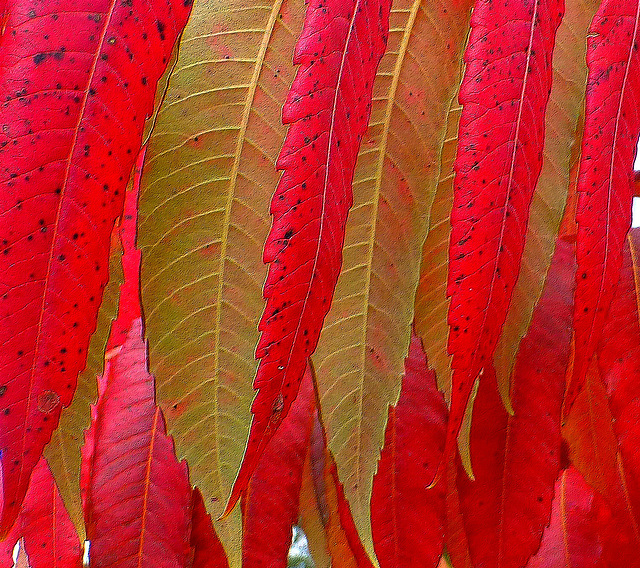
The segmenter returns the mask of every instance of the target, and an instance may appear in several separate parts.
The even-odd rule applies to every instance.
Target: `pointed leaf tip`
[[[290,127],[276,166],[284,170],[271,204],[273,224],[264,249],[264,261],[270,264],[264,291],[266,306],[258,328],[262,334],[255,354],[260,361],[254,384],[258,392],[252,406],[253,420],[244,459],[225,511],[227,515],[244,491],[263,451],[287,414],[297,392],[308,358],[316,348],[323,321],[330,307],[341,264],[346,218],[353,201],[351,185],[360,144],[368,123],[374,76],[387,41],[390,0],[312,0],[308,5],[304,28],[296,46],[294,61],[300,67],[282,111],[283,122]]]

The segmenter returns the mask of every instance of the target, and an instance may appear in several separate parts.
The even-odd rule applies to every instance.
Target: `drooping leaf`
[[[392,5],[388,48],[382,59],[374,82],[371,115],[358,157],[353,183],[354,203],[346,225],[343,264],[333,301],[314,358],[320,379],[318,386],[329,447],[335,458],[341,480],[362,540],[372,554],[369,516],[372,481],[378,454],[384,442],[384,431],[389,405],[397,402],[404,359],[408,350],[421,257],[420,248],[426,233],[440,169],[439,157],[446,128],[448,108],[459,84],[462,49],[467,35],[471,4],[470,0],[448,1],[395,0]]]
[[[334,460],[327,448],[324,431],[316,410],[311,436],[309,472],[314,493],[316,505],[326,538],[327,552],[331,559],[331,565],[343,568],[371,568],[371,564],[359,539],[349,508],[338,480]],[[301,511],[303,518],[305,513]]]
[[[473,565],[486,567],[521,568],[539,547],[544,528],[548,523],[555,484],[560,468],[561,433],[560,429],[561,409],[564,392],[564,379],[569,361],[575,275],[575,252],[572,244],[558,240],[541,299],[534,311],[530,329],[521,342],[512,379],[511,399],[515,415],[509,415],[503,406],[493,378],[486,367],[476,396],[470,440],[474,464],[475,480],[470,481],[460,467],[457,481],[461,507]]]
[[[445,515],[445,484],[443,480],[433,488],[424,489],[431,481],[440,462],[444,448],[447,412],[443,397],[437,388],[435,374],[428,366],[420,338],[413,334],[405,364],[401,394],[397,404],[390,408],[385,437],[385,443],[374,479],[371,503],[372,533],[376,555],[381,568],[397,568],[411,565],[425,568],[437,566],[443,550]]]
[[[190,10],[181,0],[157,0],[141,6],[103,0],[71,0],[44,4],[37,0],[18,0],[7,3],[0,46],[0,97],[3,101],[0,152],[2,161],[0,205],[1,274],[0,342],[4,392],[0,420],[4,497],[0,533],[5,534],[16,518],[32,471],[58,422],[62,407],[70,405],[79,372],[84,369],[90,337],[96,326],[97,311],[108,275],[109,239],[115,218],[121,213],[124,190],[139,147],[146,115],[152,110],[156,84]]]
[[[79,568],[82,564],[82,551],[77,533],[64,505],[46,460],[42,457],[33,472],[23,506],[17,521],[31,568]]]
[[[623,250],[623,259],[620,279],[603,332],[602,343],[598,352],[598,360],[601,374],[605,382],[611,414],[613,418],[613,426],[619,445],[621,463],[626,471],[626,490],[634,519],[640,520],[640,457],[638,453],[640,429],[638,421],[640,402],[640,323],[639,310],[640,288],[640,233],[638,229],[631,229],[627,244]]]
[[[420,278],[415,299],[415,332],[421,337],[430,365],[434,368],[439,387],[449,402],[451,394],[451,359],[447,351],[448,324],[447,319],[449,300],[446,295],[446,286],[448,274],[448,251],[451,227],[449,218],[453,203],[453,185],[454,175],[453,166],[456,154],[457,136],[461,107],[452,102],[447,119],[447,129],[441,153],[440,176],[430,216],[430,226],[422,251],[422,260]]]
[[[599,506],[597,497],[575,468],[571,467],[562,472],[555,485],[555,495],[553,500],[550,525],[545,529],[540,549],[527,565],[527,568],[605,568],[602,552],[602,546],[598,531],[597,519]]]
[[[298,394],[282,424],[266,448],[259,461],[242,501],[243,515],[243,567],[248,568],[268,567],[273,568],[286,568],[289,550],[292,539],[292,527],[297,524],[299,513],[299,501],[304,463],[309,445],[315,405],[315,393],[311,370],[308,366],[299,389]]]
[[[190,556],[191,491],[185,462],[177,463],[171,439],[166,435],[164,421],[160,409],[155,406],[153,377],[147,372],[146,345],[142,336],[142,321],[138,318],[133,323],[122,349],[107,362],[104,375],[99,380],[99,399],[92,412],[92,426],[88,436],[93,451],[85,457],[91,461],[85,483],[88,495],[85,501],[88,537],[91,542],[92,566],[138,566],[187,567]]]
[[[281,108],[295,71],[290,58],[305,15],[303,0],[212,0],[197,3],[182,38],[180,53],[149,144],[140,197],[139,243],[143,253],[142,292],[151,369],[156,379],[159,404],[164,413],[179,456],[188,458],[191,481],[199,487],[233,568],[241,562],[241,521],[239,508],[223,521],[216,520],[221,514],[242,459],[251,418],[252,382],[256,370],[255,349],[258,338],[257,325],[264,306],[262,288],[266,272],[261,253],[269,227],[269,202],[279,178],[274,165],[284,139],[285,129],[281,124]]]
[[[203,500],[202,495],[198,488],[194,488],[192,496],[191,548],[194,554],[191,568],[228,568],[228,562],[222,545],[213,527],[212,521],[210,516],[207,512]]]
[[[567,442],[572,463],[583,476],[589,485],[601,495],[609,508],[612,519],[606,524],[601,524],[601,538],[607,556],[616,565],[634,565],[640,543],[639,523],[630,500],[629,485],[629,476],[625,468],[624,461],[620,459],[618,444],[613,429],[613,420],[607,401],[605,387],[599,372],[596,357],[591,363],[584,386],[577,398],[563,426],[563,435]]]
[[[120,285],[123,281],[121,257],[122,251],[118,224],[111,234],[111,250],[109,262],[109,281],[103,292],[102,302],[98,314],[96,330],[92,336],[88,350],[86,367],[80,374],[72,403],[61,415],[59,425],[52,435],[50,443],[45,447],[44,453],[66,507],[80,537],[81,541],[85,541],[85,531],[84,516],[80,497],[81,457],[81,449],[84,443],[84,431],[89,428],[91,416],[90,405],[97,400],[97,377],[104,372],[104,355],[112,324],[117,315]]]
[[[259,363],[254,385],[258,392],[252,404],[253,419],[244,458],[227,505],[228,512],[246,488],[260,455],[286,415],[296,395],[308,357],[315,351],[324,318],[329,310],[342,262],[342,251],[347,214],[353,202],[351,186],[359,148],[369,120],[373,83],[377,67],[386,47],[389,21],[390,0],[312,0],[307,7],[305,24],[294,53],[294,63],[300,66],[283,108],[283,122],[290,126],[276,166],[284,171],[271,202],[273,224],[265,245],[264,261],[270,264],[264,288],[265,310],[259,324],[261,335],[256,352]]]
[[[542,292],[545,277],[551,262],[572,176],[574,165],[576,170],[580,151],[581,120],[587,71],[585,62],[586,44],[584,40],[592,17],[599,5],[599,0],[565,0],[565,15],[559,28],[553,58],[553,83],[546,114],[546,120],[543,165],[531,205],[524,250],[518,280],[514,289],[509,310],[494,355],[494,363],[500,392],[504,402],[509,405],[508,395],[512,370],[520,341],[529,327],[534,308]]]
[[[455,455],[451,456],[450,463],[447,468],[446,514],[445,541],[446,550],[455,568],[473,568],[470,556],[469,542],[465,530],[463,518],[460,509],[460,498],[457,487],[457,467],[458,459]]]
[[[328,537],[325,528],[327,514],[326,509],[321,513],[320,506],[314,483],[313,474],[311,468],[311,444],[307,453],[303,470],[300,497],[299,501],[300,525],[307,539],[307,543],[316,568],[330,568],[332,563],[331,555],[329,550]]]
[[[591,359],[599,343],[605,319],[619,278],[624,241],[631,224],[631,213],[633,189],[633,162],[640,124],[640,60],[638,52],[640,37],[640,2],[636,0],[603,0],[589,30],[587,62],[589,73],[586,96],[585,122],[578,182],[577,221],[578,225],[577,246],[578,265],[574,323],[576,338],[575,364],[565,403],[565,415],[569,411],[584,383]]]
[[[453,451],[474,383],[482,370],[492,359],[519,272],[531,201],[542,165],[546,107],[552,80],[552,57],[556,31],[563,16],[563,0],[500,2],[482,0],[476,3],[471,22],[471,32],[465,57],[466,69],[458,100],[463,104],[458,137],[458,151],[455,164],[454,200],[452,212],[447,295],[451,297],[448,318],[450,328],[448,348],[453,357],[452,397],[447,442],[447,455]]]

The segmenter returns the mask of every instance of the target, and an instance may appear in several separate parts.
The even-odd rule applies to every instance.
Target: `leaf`
[[[551,522],[545,531],[539,551],[527,564],[527,568],[602,568],[606,566],[602,557],[602,545],[597,532],[597,521],[598,501],[592,490],[575,468],[571,467],[561,473],[556,483],[555,494],[552,506]]]
[[[460,509],[460,498],[456,484],[457,470],[457,456],[454,455],[448,464],[446,480],[447,484],[446,501],[446,515],[445,542],[446,550],[451,560],[451,564],[456,568],[473,568],[470,557],[469,544],[465,530],[464,523]]]
[[[542,292],[545,276],[551,263],[570,184],[573,180],[572,170],[576,169],[580,151],[581,119],[584,109],[584,90],[587,72],[585,60],[586,46],[584,41],[591,19],[599,4],[596,0],[565,0],[566,11],[558,32],[553,58],[553,83],[546,114],[545,136],[543,164],[531,205],[529,220],[520,270],[510,306],[494,356],[494,363],[500,392],[504,402],[509,407],[508,395],[513,368],[520,341],[529,327],[534,308]]]
[[[447,410],[443,398],[436,385],[435,373],[429,369],[420,339],[413,333],[405,366],[401,394],[397,404],[390,408],[383,448],[374,480],[371,502],[371,520],[375,551],[381,568],[407,566],[436,567],[442,554],[445,518],[445,488],[443,483],[425,491],[442,457],[446,428]]]
[[[311,469],[311,446],[309,446],[303,470],[299,503],[300,517],[300,525],[307,539],[307,543],[316,568],[331,568],[331,557],[328,544],[328,536],[325,531],[326,515],[326,507],[324,516],[321,514],[314,484],[313,475]]]
[[[446,453],[452,453],[475,379],[492,358],[507,312],[519,270],[528,220],[529,207],[542,165],[542,155],[545,127],[545,112],[552,81],[552,57],[556,31],[563,14],[563,2],[559,0],[495,3],[489,0],[477,1],[472,17],[469,43],[465,56],[466,69],[459,97],[462,106],[455,171],[447,295],[451,297],[448,318],[450,328],[448,348],[453,357],[452,395]]]
[[[610,522],[615,529],[603,535],[603,543],[606,547],[607,556],[613,557],[614,565],[632,565],[636,558],[640,540],[639,524],[632,507],[628,490],[628,475],[618,452],[618,445],[612,426],[613,421],[608,405],[604,384],[598,370],[597,359],[593,358],[584,387],[578,396],[563,426],[563,436],[567,441],[572,464],[578,469],[585,479],[604,499],[613,518]]]
[[[219,520],[242,459],[250,423],[251,383],[257,365],[254,357],[258,334],[257,325],[264,306],[261,292],[266,272],[261,253],[269,228],[269,201],[279,178],[274,166],[286,132],[281,123],[281,104],[295,75],[290,57],[303,22],[303,1],[213,0],[195,3],[193,14],[185,30],[178,59],[149,144],[141,188],[139,242],[143,253],[142,294],[151,370],[156,378],[158,402],[165,416],[179,456],[188,458],[191,481],[200,488],[232,567],[241,563],[241,521],[239,508],[224,521]]]
[[[24,540],[24,548],[29,558],[30,568],[79,568],[81,564],[81,548],[77,533],[65,508],[55,482],[45,459],[42,458],[34,469],[21,512],[17,522],[20,526],[20,533]]]
[[[454,177],[453,166],[457,144],[457,136],[461,107],[452,101],[447,118],[447,130],[441,153],[440,177],[431,211],[429,230],[422,249],[422,259],[420,277],[415,299],[415,331],[421,338],[430,364],[435,370],[439,388],[449,403],[451,394],[451,360],[447,350],[448,323],[447,316],[449,301],[446,295],[446,285],[448,274],[448,249],[451,229],[449,218],[453,202],[453,183]]]
[[[504,408],[489,366],[485,370],[475,402],[469,452],[474,456],[474,481],[469,480],[460,466],[457,479],[461,510],[474,566],[510,568],[521,568],[537,550],[550,514],[555,482],[560,470],[561,435],[560,430],[561,407],[564,391],[564,377],[569,361],[575,275],[575,252],[572,244],[558,240],[541,299],[535,309],[530,329],[520,343],[512,383],[511,398],[515,414],[510,416]]]
[[[0,85],[4,119],[0,137],[1,175],[0,271],[4,275],[0,290],[0,336],[4,394],[0,419],[4,496],[0,533],[6,534],[17,515],[32,471],[58,422],[61,409],[70,405],[79,372],[83,369],[102,294],[108,278],[109,238],[114,221],[121,211],[123,194],[141,139],[145,116],[151,112],[156,83],[190,9],[178,0],[157,0],[144,10],[130,8],[126,3],[82,0],[42,4],[36,0],[18,0],[7,4],[0,53],[3,62]]]
[[[439,157],[445,135],[448,109],[459,85],[462,50],[468,30],[471,2],[395,0],[390,15],[389,46],[382,59],[374,82],[371,116],[358,157],[353,183],[354,203],[346,225],[343,266],[314,360],[317,364],[320,397],[328,440],[359,534],[369,553],[373,553],[370,524],[370,498],[378,453],[383,445],[388,406],[398,400],[404,359],[408,351],[421,258],[420,247],[425,238],[439,174]]]
[[[146,347],[142,337],[142,321],[138,319],[133,322],[126,340],[120,351],[107,362],[105,373],[99,382],[99,399],[92,412],[92,426],[87,436],[93,451],[84,458],[90,460],[88,477],[83,484],[89,489],[86,503],[87,531],[91,544],[92,566],[139,566],[141,562],[146,566],[187,567],[190,556],[191,491],[185,462],[179,463],[175,457],[172,440],[166,435],[164,421],[160,409],[155,406],[153,377],[147,372]],[[113,526],[119,527],[116,539],[113,532]]]
[[[602,340],[598,353],[599,368],[607,390],[609,406],[613,420],[613,429],[617,438],[623,466],[626,471],[626,489],[634,519],[640,519],[640,488],[638,484],[640,473],[640,457],[637,450],[639,441],[638,410],[640,403],[640,324],[639,309],[640,287],[640,232],[636,229],[631,229],[624,248],[620,280],[603,331]]]
[[[574,323],[576,338],[576,351],[573,375],[570,379],[565,405],[566,416],[584,383],[591,359],[598,345],[606,316],[619,278],[624,240],[631,223],[633,172],[632,167],[640,125],[640,62],[637,51],[640,31],[640,3],[636,0],[604,0],[592,22],[588,36],[587,63],[589,70],[586,98],[585,122],[578,182],[577,221],[578,225],[577,246],[578,265]]]
[[[198,488],[194,488],[192,495],[192,506],[191,547],[194,552],[193,562],[190,568],[228,568],[228,562],[222,544],[214,530],[211,518],[207,512],[203,500],[202,495]]]
[[[284,170],[271,204],[273,224],[265,245],[264,261],[270,265],[264,288],[265,310],[259,324],[261,335],[255,355],[260,361],[254,384],[258,392],[252,406],[253,419],[244,458],[226,508],[228,513],[245,488],[262,452],[286,415],[296,395],[308,357],[315,351],[324,318],[329,310],[342,262],[342,251],[347,214],[353,202],[351,186],[359,148],[369,120],[373,82],[378,64],[386,48],[390,0],[312,0],[308,5],[304,27],[294,53],[294,64],[301,65],[283,108],[283,123],[290,126],[277,163],[278,169]]]
[[[327,551],[331,558],[332,566],[343,568],[371,568],[371,564],[359,539],[349,508],[348,504],[345,500],[343,491],[338,480],[334,460],[327,448],[324,431],[316,410],[311,436],[309,473],[315,496],[315,503],[326,537]],[[304,519],[305,513],[302,509],[301,514]],[[301,507],[305,504],[301,501]]]
[[[297,524],[299,513],[299,501],[304,463],[309,445],[315,405],[315,391],[310,367],[307,367],[298,394],[282,424],[268,445],[259,461],[242,501],[243,509],[243,566],[247,568],[256,567],[286,568],[289,550],[292,540],[292,526]]]

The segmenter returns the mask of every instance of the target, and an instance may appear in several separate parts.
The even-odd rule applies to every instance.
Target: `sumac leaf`
[[[634,518],[640,520],[640,456],[638,449],[640,442],[640,426],[638,419],[640,408],[640,316],[639,311],[640,289],[640,230],[635,228],[630,231],[627,243],[623,250],[623,259],[620,278],[616,294],[612,301],[608,318],[603,330],[602,342],[598,352],[600,372],[606,386],[609,406],[613,420],[613,429],[618,441],[621,460],[628,474],[626,478],[626,491]]]
[[[467,36],[472,2],[464,0],[453,3],[448,0],[394,0],[391,9],[388,48],[379,65],[373,88],[371,116],[359,153],[353,180],[353,205],[346,225],[342,268],[333,299],[314,357],[319,380],[318,389],[329,447],[334,457],[361,540],[371,550],[370,503],[373,479],[380,450],[383,445],[388,406],[397,402],[414,318],[414,299],[420,269],[421,247],[428,227],[439,175],[439,158],[447,125],[447,110],[459,87],[462,55]]]
[[[142,324],[140,319],[134,321],[127,338],[120,351],[109,360],[99,381],[99,400],[93,409],[92,426],[87,436],[93,440],[87,459],[91,460],[85,482],[87,489],[86,509],[87,535],[91,542],[92,567],[134,566],[187,567],[190,554],[191,491],[185,462],[177,463],[172,441],[166,434],[161,410],[155,406],[153,378],[147,371],[146,345],[142,337]]]
[[[20,542],[27,554],[31,568],[79,568],[82,564],[82,551],[78,536],[64,505],[46,460],[42,458],[34,470],[20,515],[12,532],[17,529],[24,540]]]
[[[0,288],[0,366],[3,370],[2,386],[6,388],[0,414],[4,500],[0,532],[5,534],[17,516],[32,471],[59,420],[61,409],[70,404],[79,372],[84,368],[90,337],[95,328],[97,312],[108,277],[109,239],[115,218],[121,213],[124,192],[140,143],[146,117],[152,111],[156,86],[190,9],[182,0],[156,0],[132,6],[113,0],[72,0],[44,3],[37,0],[18,0],[8,2],[0,48],[0,122],[2,126],[0,134],[0,213],[0,271],[4,276]]]
[[[381,568],[398,568],[411,565],[425,568],[437,566],[443,549],[445,516],[445,479],[431,489],[424,489],[430,482],[442,458],[446,429],[447,411],[443,396],[437,389],[434,371],[429,369],[420,338],[413,334],[405,364],[401,394],[397,404],[389,409],[384,445],[374,479],[371,503],[371,521],[375,552]]]
[[[472,17],[469,44],[465,55],[466,69],[458,100],[463,104],[458,137],[458,152],[455,164],[454,199],[451,221],[450,260],[447,294],[451,297],[448,317],[450,328],[448,348],[453,357],[452,397],[447,442],[447,455],[453,450],[475,380],[492,358],[506,315],[519,271],[528,219],[529,207],[542,165],[546,107],[552,82],[552,56],[556,32],[563,15],[563,0],[500,2],[481,0],[476,4]]]
[[[609,511],[609,521],[600,523],[601,539],[609,562],[614,566],[634,565],[637,560],[637,551],[640,546],[639,524],[631,501],[630,482],[632,487],[636,484],[626,470],[624,461],[620,456],[618,443],[613,428],[613,419],[608,404],[604,383],[598,369],[597,357],[593,357],[583,388],[576,399],[563,426],[563,436],[567,442],[571,461],[589,485],[601,495],[605,502]]]
[[[540,548],[527,564],[527,568],[606,568],[602,553],[602,544],[598,532],[598,517],[601,506],[598,497],[590,486],[586,484],[579,472],[575,468],[571,467],[561,473],[555,485],[555,492],[552,508],[550,525],[545,529]]]
[[[226,509],[228,513],[246,487],[260,455],[286,415],[296,395],[307,360],[316,347],[324,318],[329,309],[342,262],[342,248],[347,215],[353,199],[351,185],[360,143],[368,124],[375,71],[386,46],[390,0],[313,0],[308,6],[304,28],[295,50],[294,61],[300,67],[283,108],[283,122],[290,126],[276,166],[284,170],[270,206],[274,221],[265,245],[264,261],[271,264],[263,292],[267,302],[259,327],[262,334],[255,354],[260,361],[254,384],[258,392],[252,406],[253,418],[246,452]]]
[[[499,390],[505,404],[509,407],[510,379],[521,339],[529,328],[534,308],[540,297],[548,270],[552,260],[561,221],[565,222],[565,231],[571,219],[563,215],[568,195],[574,194],[580,153],[584,107],[585,85],[587,73],[585,37],[592,18],[600,4],[599,0],[565,0],[565,14],[557,33],[556,44],[553,55],[553,82],[546,113],[546,119],[543,164],[530,209],[529,220],[518,280],[514,289],[508,313],[494,355],[494,362]]]
[[[251,420],[252,380],[256,371],[255,350],[259,334],[257,326],[264,307],[262,290],[267,270],[262,261],[263,246],[270,227],[269,204],[279,178],[275,163],[287,130],[281,123],[282,106],[295,74],[291,56],[304,19],[304,0],[217,0],[196,2],[181,41],[178,57],[148,145],[140,198],[139,244],[142,251],[142,292],[151,371],[156,378],[157,398],[180,457],[188,460],[191,481],[199,488],[232,567],[241,563],[241,507],[224,519],[220,519],[243,457]]]
[[[190,568],[228,568],[229,566],[223,547],[214,529],[210,515],[206,511],[201,492],[195,487],[192,496],[192,511],[191,534],[190,540],[193,553],[193,562]]]
[[[515,414],[510,416],[504,408],[497,391],[494,377],[486,369],[475,401],[470,440],[474,464],[475,481],[469,480],[460,466],[457,480],[461,510],[464,520],[473,566],[520,568],[538,548],[550,514],[555,481],[560,470],[561,437],[560,422],[566,370],[569,361],[575,270],[575,252],[572,244],[558,240],[541,299],[535,309],[530,329],[521,342],[512,379],[511,398]]]
[[[286,568],[292,539],[292,527],[297,524],[299,513],[299,501],[304,463],[309,445],[315,405],[315,393],[311,369],[308,365],[300,387],[298,394],[282,424],[267,446],[259,461],[242,501],[243,515],[243,567],[248,568],[270,567],[275,568]]]
[[[591,359],[598,345],[606,316],[619,278],[625,237],[630,227],[633,189],[633,162],[640,125],[640,56],[638,52],[640,37],[640,2],[636,0],[604,0],[594,18],[589,31],[587,61],[589,73],[586,95],[585,122],[578,182],[577,221],[578,225],[577,244],[578,265],[574,323],[576,338],[575,364],[565,403],[565,415],[569,411],[584,383]]]

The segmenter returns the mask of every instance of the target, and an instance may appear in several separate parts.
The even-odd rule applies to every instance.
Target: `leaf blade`
[[[453,385],[447,448],[447,454],[452,453],[474,382],[493,355],[505,318],[519,270],[531,199],[541,169],[546,107],[551,86],[552,72],[551,60],[556,32],[563,15],[563,2],[493,3],[484,1],[477,4],[472,17],[471,35],[465,58],[467,65],[459,97],[462,106],[455,171],[447,295],[451,297],[448,318],[450,327],[448,349],[452,355]],[[500,42],[499,33],[510,38],[508,43]]]
[[[0,337],[4,346],[0,356],[7,388],[1,432],[12,432],[11,440],[2,439],[5,505],[0,523],[0,531],[5,534],[17,515],[31,473],[58,422],[61,408],[70,405],[79,372],[83,369],[90,337],[95,328],[97,311],[106,281],[111,228],[122,207],[122,196],[141,140],[144,117],[152,108],[155,87],[163,69],[162,54],[168,56],[190,10],[178,0],[154,2],[154,12],[134,11],[116,1],[83,1],[46,4],[31,0],[8,3],[0,52],[3,63],[0,85],[6,119],[0,142],[3,161],[0,233],[3,251],[0,267],[5,277],[0,293],[5,299]],[[146,40],[154,54],[146,58]],[[61,64],[67,72],[57,73]]]
[[[307,7],[305,24],[294,53],[294,64],[301,64],[283,108],[283,122],[290,126],[276,166],[284,171],[271,203],[273,224],[265,245],[264,261],[270,265],[263,293],[267,303],[258,328],[262,333],[256,352],[259,363],[254,385],[258,392],[252,406],[253,419],[244,458],[225,511],[229,512],[243,492],[262,452],[286,415],[295,397],[308,358],[316,348],[323,321],[329,309],[341,266],[345,222],[353,200],[351,187],[357,154],[369,119],[373,79],[386,45],[390,4],[389,0],[351,0],[347,2],[315,0]]]

